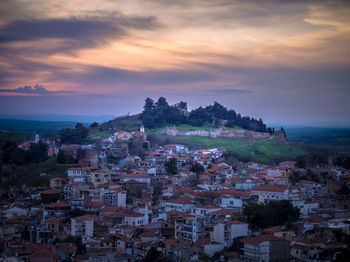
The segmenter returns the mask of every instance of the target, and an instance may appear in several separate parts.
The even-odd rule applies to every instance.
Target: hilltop
[[[147,97],[143,112],[139,114],[120,117],[104,123],[99,126],[99,132],[89,135],[93,138],[100,137],[107,137],[111,135],[116,131],[138,131],[142,123],[146,128],[146,132],[152,145],[157,146],[171,143],[176,144],[183,144],[193,149],[216,148],[226,148],[227,155],[231,155],[243,161],[257,161],[265,163],[277,163],[284,160],[291,160],[307,153],[300,148],[285,141],[285,135],[284,131],[276,131],[266,126],[261,119],[257,120],[247,116],[242,116],[231,109],[228,109],[216,102],[212,105],[204,107],[200,107],[189,112],[187,109],[187,103],[181,101],[173,106],[168,105],[165,98],[159,98],[156,103]]]

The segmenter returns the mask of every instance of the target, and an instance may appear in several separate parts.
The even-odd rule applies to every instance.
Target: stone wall
[[[241,130],[230,130],[222,128],[220,128],[212,130],[198,130],[180,131],[175,128],[177,127],[168,127],[159,132],[161,133],[159,134],[165,134],[169,136],[198,136],[215,138],[220,137],[246,138],[252,140],[256,139],[257,138],[266,138],[270,137],[270,134],[266,133],[254,132],[254,131],[239,129]]]

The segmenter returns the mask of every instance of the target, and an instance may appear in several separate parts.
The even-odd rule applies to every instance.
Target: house
[[[71,219],[71,235],[76,236],[84,236],[91,237],[93,236],[94,228],[94,220],[92,217],[86,216],[80,216]]]
[[[55,189],[47,189],[49,190],[42,191],[40,194],[42,202],[45,204],[53,203],[58,201],[60,197],[60,191],[59,191]]]
[[[294,231],[283,226],[277,226],[273,227],[267,228],[263,230],[263,234],[276,236],[277,237],[282,238],[291,237],[296,234],[295,233]]]
[[[148,214],[144,214],[136,212],[128,214],[127,215],[126,213],[124,218],[125,224],[125,225],[134,226],[140,226],[147,225],[148,223]]]
[[[62,221],[65,220],[68,216],[71,210],[71,205],[61,202],[57,202],[55,203],[49,204],[45,206],[44,217],[56,217],[61,219]]]
[[[311,198],[315,196],[321,188],[321,184],[313,181],[304,180],[300,180],[297,184],[301,194],[308,198]]]
[[[252,189],[251,191],[251,195],[257,197],[259,203],[263,203],[267,200],[289,200],[290,198],[288,186],[267,185],[262,185],[264,186],[259,186]]]
[[[9,208],[8,208],[3,211],[3,217],[8,218],[12,217],[16,215],[21,216],[19,215],[23,215],[26,216],[27,214],[27,210],[24,209],[19,207],[14,206]]]
[[[192,199],[187,197],[183,197],[183,198],[174,199],[172,200],[168,200],[163,202],[163,205],[165,209],[165,212],[168,212],[174,210],[185,213],[190,213],[193,208],[195,207],[194,203]]]
[[[243,240],[244,246],[242,249],[244,253],[242,254],[243,261],[247,261],[252,262],[254,261],[259,262],[264,262],[273,261],[280,262],[289,261],[290,249],[289,241],[276,237],[272,235],[261,235],[257,237],[250,237]]]
[[[110,172],[106,170],[99,169],[97,170],[93,170],[90,175],[90,182],[96,187],[99,185],[111,182],[111,176]]]
[[[68,169],[68,178],[69,182],[82,182],[89,183],[90,181],[91,173],[92,171],[97,169],[98,168],[90,167],[85,167],[83,168],[72,168]]]
[[[199,206],[192,209],[192,214],[196,216],[200,216],[204,217],[208,215],[208,214],[216,211],[221,210],[221,208],[216,206],[208,205],[204,205],[206,206]]]
[[[190,258],[193,253],[193,249],[190,242],[186,240],[178,239],[164,239],[159,242],[158,247],[162,255],[166,257],[171,259],[173,261],[190,261]]]
[[[198,240],[199,238],[203,236],[204,230],[204,219],[202,218],[197,217],[193,215],[185,215],[180,217],[176,220],[175,225],[175,238],[178,239],[188,240],[194,242]]]
[[[222,222],[220,221],[214,225],[214,228],[212,236],[212,240],[225,245],[225,247],[228,247],[232,245],[235,238],[245,236],[249,235],[248,234],[248,224],[243,222],[237,221],[232,221]]]
[[[127,192],[126,190],[118,189],[111,189],[109,190],[104,190],[103,192],[102,203],[107,206],[111,206],[126,207],[126,200]]]
[[[164,150],[168,150],[170,154],[177,153],[185,153],[187,148],[183,145],[179,144],[168,144],[164,146],[163,147]]]
[[[227,189],[229,190],[224,190],[219,194],[221,194],[220,199],[220,206],[221,208],[234,209],[241,209],[243,204],[242,199],[248,196],[250,194],[244,191],[233,189]]]
[[[54,177],[56,178],[51,178],[50,181],[50,188],[55,189],[62,189],[64,186],[66,179],[64,178],[58,177]]]
[[[149,175],[141,174],[125,174],[118,176],[118,177],[121,183],[125,183],[129,181],[135,181],[141,183],[147,183],[145,184],[150,185],[151,181],[151,177]]]
[[[215,253],[220,251],[223,250],[224,246],[223,244],[216,242],[206,238],[200,238],[193,244],[198,247],[199,247],[199,254],[205,254],[210,257],[214,256]]]
[[[294,169],[296,165],[296,162],[294,161],[284,161],[279,163],[279,167],[289,169]]]

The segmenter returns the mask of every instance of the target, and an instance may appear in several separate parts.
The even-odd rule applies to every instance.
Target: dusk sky
[[[147,96],[156,100],[159,96],[165,96],[170,104],[183,100],[188,102],[190,109],[217,101],[241,114],[261,118],[268,123],[281,122],[287,124],[321,122],[350,122],[350,1],[269,0],[265,1],[195,0],[103,0],[95,1],[85,0],[39,1],[0,0],[0,114],[51,114],[97,115],[104,114],[121,115],[140,112]]]

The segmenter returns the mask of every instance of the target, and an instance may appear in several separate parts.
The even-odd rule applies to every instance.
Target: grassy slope
[[[20,174],[20,175],[9,180],[7,184],[10,185],[15,185],[20,186],[25,183],[27,186],[49,186],[49,179],[53,177],[66,177],[66,171],[68,167],[64,166],[56,165],[56,161],[55,157],[50,159],[41,163],[23,166],[19,166],[15,168],[15,173]],[[39,173],[46,173],[48,176],[41,177]]]
[[[273,139],[256,139],[255,141],[251,141],[245,138],[227,138],[223,137],[219,138],[202,137],[196,136],[178,136],[174,137],[163,135],[161,136],[151,135],[150,138],[155,143],[160,145],[168,143],[177,143],[186,145],[191,148],[200,149],[223,147],[227,149],[240,159],[252,160],[264,163],[275,163],[284,160],[290,160],[295,159],[298,155],[307,154],[303,150],[292,145],[286,143],[275,138]]]

